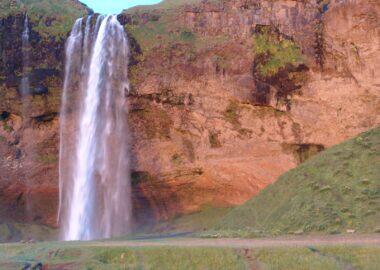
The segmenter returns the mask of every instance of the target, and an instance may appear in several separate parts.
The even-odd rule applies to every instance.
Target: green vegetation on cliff
[[[70,30],[75,20],[76,19],[85,15],[88,13],[87,7],[78,1],[74,0],[22,0],[18,1],[14,0],[0,0],[0,19],[10,15],[14,15],[22,13],[27,13],[33,26],[33,30],[39,32],[44,37],[65,37]]]
[[[135,39],[142,49],[143,53],[147,53],[154,49],[158,48],[162,51],[164,47],[168,53],[176,48],[179,44],[187,46],[186,53],[188,59],[191,59],[196,51],[200,49],[211,48],[215,45],[228,41],[228,36],[222,34],[214,36],[204,36],[190,30],[182,23],[183,9],[187,5],[198,7],[202,0],[165,0],[156,5],[138,6],[134,7],[123,12],[132,18],[132,23],[126,25],[126,31]]]
[[[257,67],[259,72],[263,76],[271,76],[276,74],[280,69],[284,68],[288,65],[296,65],[300,64],[304,61],[302,55],[301,51],[292,40],[281,38],[279,38],[277,34],[271,33],[266,29],[262,29],[261,33],[256,33],[254,36],[253,47],[255,53],[261,60]]]
[[[164,0],[159,3],[154,5],[144,5],[133,7],[124,11],[127,13],[146,12],[148,11],[155,10],[165,10],[178,8],[185,5],[190,4],[198,4],[203,0]]]
[[[298,167],[281,176],[279,180],[265,189],[258,195],[243,205],[229,212],[215,228],[227,234],[239,231],[243,232],[251,232],[252,236],[259,234],[280,234],[317,232],[326,233],[344,233],[348,230],[354,230],[358,232],[374,232],[379,230],[380,208],[380,128],[377,128],[329,149],[310,159]],[[244,235],[250,237],[249,233]]]

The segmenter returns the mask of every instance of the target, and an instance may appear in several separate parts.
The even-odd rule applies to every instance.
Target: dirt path
[[[243,248],[277,247],[298,247],[321,246],[348,245],[365,245],[380,246],[380,234],[374,235],[345,235],[323,236],[296,236],[272,238],[246,239],[209,239],[187,238],[156,239],[121,241],[107,241],[85,242],[77,243],[75,244],[86,246],[98,246],[121,247],[155,247],[159,246],[182,247],[220,247]]]

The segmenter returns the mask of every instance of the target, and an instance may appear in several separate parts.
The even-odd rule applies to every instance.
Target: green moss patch
[[[239,104],[235,101],[231,101],[225,110],[223,114],[225,120],[230,123],[236,128],[240,128],[241,124],[239,119],[240,117],[239,113],[240,111]]]
[[[296,66],[305,62],[300,49],[292,40],[281,37],[278,33],[272,32],[267,28],[262,28],[259,32],[254,34],[253,41],[253,49],[257,59],[259,59],[256,65],[257,70],[261,75],[265,77],[272,76],[276,74],[282,69],[289,65],[293,65]]]

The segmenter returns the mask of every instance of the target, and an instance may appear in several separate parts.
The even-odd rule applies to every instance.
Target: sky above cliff
[[[85,3],[87,6],[94,10],[94,12],[98,13],[107,14],[117,14],[121,12],[123,10],[134,6],[141,5],[146,5],[155,4],[160,2],[160,0],[81,0],[81,2]]]

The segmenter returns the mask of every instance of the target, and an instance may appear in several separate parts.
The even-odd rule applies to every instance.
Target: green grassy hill
[[[353,139],[331,148],[312,158],[298,167],[286,173],[275,183],[271,185],[245,204],[229,212],[215,228],[226,233],[239,231],[263,234],[280,234],[317,232],[326,233],[344,233],[348,230],[354,230],[358,232],[380,232],[380,128],[376,128]]]
[[[85,5],[76,0],[0,0],[0,19],[12,15],[23,13],[27,13],[31,22],[35,25],[34,30],[39,32],[44,37],[65,37],[70,30],[75,20],[76,19],[87,14],[89,10]]]
[[[201,3],[201,0],[164,0],[160,2],[160,3],[152,5],[142,5],[134,7],[131,8],[124,11],[126,13],[137,13],[150,11],[155,10],[166,10],[173,9],[189,4],[197,4]]]

